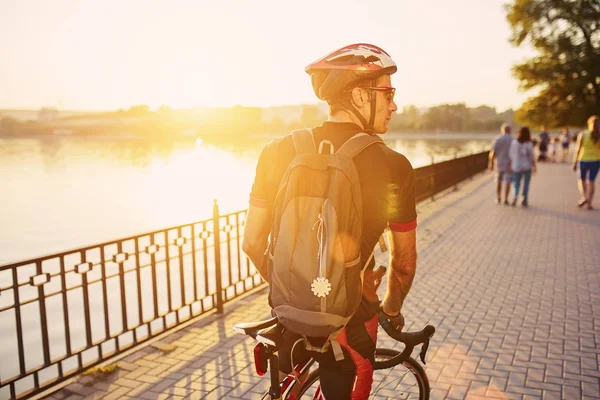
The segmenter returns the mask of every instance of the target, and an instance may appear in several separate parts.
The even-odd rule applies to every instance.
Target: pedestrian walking
[[[559,138],[557,137],[553,137],[555,138],[551,138],[551,158],[552,162],[556,162],[557,159],[558,147]]]
[[[561,161],[563,162],[567,162],[568,153],[571,139],[569,131],[567,128],[565,128],[561,130],[561,140],[562,156]]]
[[[509,205],[508,198],[510,189],[510,185],[512,181],[512,174],[510,168],[509,150],[513,138],[511,134],[511,126],[505,122],[501,127],[501,134],[494,139],[489,156],[488,168],[493,171],[494,169],[494,160],[496,160],[496,175],[495,179],[497,183],[496,190],[496,203],[500,205],[501,201],[502,187],[504,182],[504,204]]]
[[[547,161],[548,159],[547,153],[550,141],[550,136],[546,129],[545,125],[541,127],[541,132],[539,136],[539,150],[538,161]]]
[[[593,209],[592,204],[595,189],[594,182],[600,168],[600,116],[594,115],[587,120],[587,129],[580,132],[577,141],[577,148],[574,156],[572,168],[575,172],[579,165],[578,187],[582,197],[578,203],[578,207],[582,207],[586,205],[589,210]]]
[[[527,208],[528,204],[529,187],[532,174],[536,172],[536,166],[530,130],[528,127],[521,127],[517,135],[517,138],[512,140],[510,148],[510,162],[513,173],[514,191],[514,198],[511,204],[515,206],[518,200],[521,182],[523,180],[522,206]]]

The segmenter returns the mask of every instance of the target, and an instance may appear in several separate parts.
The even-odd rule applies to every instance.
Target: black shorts
[[[373,366],[376,344],[378,321],[376,308],[363,303],[363,312],[357,312],[337,339],[341,346],[344,354],[344,360],[336,361],[331,348],[324,354],[306,350],[300,341],[294,348],[293,360],[291,356],[292,348],[300,336],[286,330],[283,334],[284,344],[279,350],[279,371],[289,374],[292,369],[292,363],[297,364],[305,361],[312,357],[319,363],[321,388],[323,395],[327,398],[343,400],[353,397],[359,399],[368,399],[373,379]]]

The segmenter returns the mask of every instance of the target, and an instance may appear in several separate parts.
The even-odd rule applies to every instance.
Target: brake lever
[[[420,358],[423,364],[426,365],[425,357],[429,346],[430,339],[428,339],[423,343],[420,354]]]

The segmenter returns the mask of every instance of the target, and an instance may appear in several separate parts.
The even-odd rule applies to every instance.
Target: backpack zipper
[[[329,293],[331,289],[331,285],[327,279],[326,273],[327,273],[323,255],[324,243],[326,236],[326,228],[324,215],[325,207],[327,200],[325,200],[321,208],[321,212],[318,216],[317,220],[313,226],[312,230],[318,230],[316,231],[318,245],[317,260],[319,267],[318,273],[312,285],[314,294],[322,300],[320,306],[321,312],[326,312],[326,305],[327,307],[326,297]],[[314,289],[324,287],[327,289],[323,291]]]

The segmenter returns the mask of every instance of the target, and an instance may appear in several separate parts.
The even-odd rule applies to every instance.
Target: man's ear
[[[366,92],[357,87],[356,87],[351,91],[353,103],[357,105],[358,107],[359,108],[363,106],[368,100],[368,98]]]

